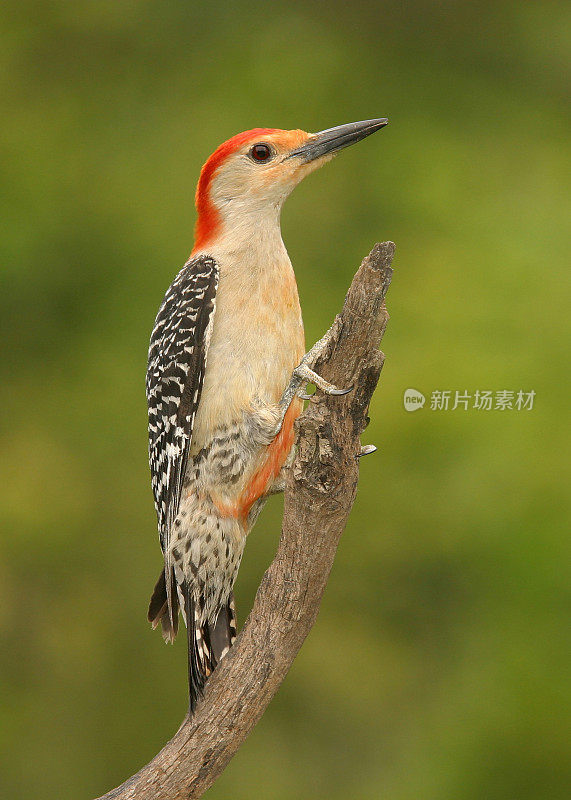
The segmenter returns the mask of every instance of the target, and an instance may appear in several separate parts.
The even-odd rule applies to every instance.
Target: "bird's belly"
[[[292,448],[294,436],[293,426],[303,404],[296,398],[291,404],[279,429],[279,411],[278,407],[262,406],[256,409],[244,411],[232,424],[217,428],[203,447],[189,459],[182,498],[207,499],[221,517],[231,517],[240,521],[245,535],[253,522],[250,518],[252,508],[271,488]]]

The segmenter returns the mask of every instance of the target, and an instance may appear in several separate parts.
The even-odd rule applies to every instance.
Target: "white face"
[[[302,131],[282,131],[266,135],[249,142],[228,157],[214,175],[210,188],[210,199],[224,218],[232,217],[236,214],[257,214],[279,212],[286,198],[300,181],[307,175],[332,158],[333,153],[306,163],[301,157],[291,156],[292,151],[311,140],[313,135]]]

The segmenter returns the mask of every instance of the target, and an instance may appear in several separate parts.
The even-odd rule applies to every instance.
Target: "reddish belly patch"
[[[231,516],[241,520],[244,524],[253,505],[259,498],[265,494],[278,475],[287,458],[294,441],[294,422],[301,412],[303,404],[298,399],[294,399],[285,415],[281,430],[268,447],[263,465],[252,477],[250,481],[236,502],[232,506],[228,506],[216,503],[218,509],[223,516]]]

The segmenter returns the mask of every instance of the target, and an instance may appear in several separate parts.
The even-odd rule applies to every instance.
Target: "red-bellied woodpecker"
[[[236,135],[218,148],[203,166],[196,193],[197,218],[195,244],[191,256],[170,286],[161,305],[151,337],[146,386],[149,414],[149,457],[164,567],[150,602],[149,617],[154,626],[161,622],[164,639],[171,642],[177,633],[179,606],[188,631],[190,705],[193,710],[205,681],[236,638],[236,625],[232,591],[247,536],[268,495],[283,488],[280,473],[291,454],[294,422],[303,407],[299,392],[310,381],[329,394],[344,394],[311,370],[326,341],[324,336],[305,356],[304,333],[295,277],[280,231],[280,207],[297,183],[341,149],[368,136],[388,123],[385,118],[339,126],[313,135],[300,130],[255,129]]]

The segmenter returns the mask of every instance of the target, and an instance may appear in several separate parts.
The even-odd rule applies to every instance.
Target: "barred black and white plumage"
[[[215,308],[219,272],[215,260],[207,256],[189,260],[178,274],[169,288],[159,309],[151,336],[146,383],[149,420],[149,458],[160,540],[165,560],[165,567],[155,588],[149,609],[149,618],[154,623],[161,622],[165,638],[172,641],[177,633],[179,597],[170,557],[169,544],[171,528],[178,511],[182,486],[185,474],[194,421],[200,399]],[[188,625],[190,637],[193,621]]]
[[[149,420],[149,461],[162,550],[167,551],[170,528],[177,514],[194,421],[203,384],[208,348],[215,310],[218,281],[218,267],[214,259],[203,256],[189,261],[178,274],[166,293],[157,315],[150,342],[146,386]]]

